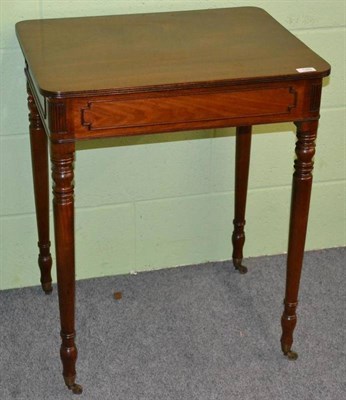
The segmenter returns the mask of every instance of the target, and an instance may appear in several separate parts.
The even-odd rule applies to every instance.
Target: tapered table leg
[[[63,366],[63,376],[66,384],[70,390],[77,394],[82,393],[82,387],[75,383],[76,373],[75,365],[77,358],[77,349],[75,343],[75,270],[74,215],[74,189],[73,180],[74,144],[58,144],[52,143],[51,148],[52,176],[53,180],[53,191],[54,197],[53,202],[56,250],[57,275],[61,329],[62,344],[60,353]]]
[[[291,350],[293,339],[293,333],[297,320],[296,310],[298,302],[298,295],[304,252],[310,200],[312,181],[313,161],[313,157],[315,153],[315,141],[317,133],[318,121],[311,121],[295,123],[297,127],[296,158],[294,166],[295,170],[293,177],[291,207],[289,237],[287,261],[286,290],[284,304],[284,310],[281,321],[283,333],[281,339],[282,352],[290,359],[295,359],[298,357],[297,353]]]
[[[38,243],[39,251],[38,262],[41,274],[41,286],[46,294],[52,293],[52,281],[51,274],[52,258],[50,252],[49,217],[49,174],[48,157],[47,136],[43,127],[29,84],[27,85],[29,116],[29,121],[32,167],[34,190],[36,215],[38,234]]]
[[[245,274],[247,272],[247,268],[242,264],[243,256],[243,248],[245,240],[245,234],[244,230],[245,222],[245,216],[247,193],[251,143],[251,134],[252,126],[244,126],[242,127],[238,127],[236,131],[236,155],[235,178],[235,183],[234,218],[233,222],[234,226],[234,230],[232,235],[233,251],[232,257],[234,266],[241,274]]]

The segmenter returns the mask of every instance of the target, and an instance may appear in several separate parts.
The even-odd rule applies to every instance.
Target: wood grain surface
[[[17,22],[16,29],[18,38],[32,74],[41,93],[49,96],[98,91],[110,92],[147,90],[170,86],[196,87],[245,81],[247,83],[288,79],[303,79],[306,75],[316,78],[328,75],[330,66],[262,9],[254,7],[234,8],[164,13],[36,20]],[[313,67],[315,72],[299,73],[296,68]]]

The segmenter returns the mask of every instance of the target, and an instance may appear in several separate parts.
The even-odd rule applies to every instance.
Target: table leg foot
[[[289,351],[284,355],[287,356],[288,360],[294,361],[297,360],[298,356],[299,355],[295,352],[290,350],[291,351]]]
[[[46,295],[50,295],[51,294],[53,290],[52,283],[50,282],[46,282],[41,284],[42,288]]]
[[[294,351],[293,351],[287,346],[283,345],[282,348],[282,350],[284,354],[284,356],[286,356],[288,360],[293,361],[297,360],[298,356],[298,353]]]
[[[38,245],[40,249],[40,253],[38,258],[38,262],[41,274],[41,278],[40,280],[42,289],[47,295],[52,293],[53,288],[52,285],[51,271],[52,263],[52,258],[50,252],[50,242],[46,243],[48,244],[43,244],[39,242]]]
[[[80,394],[84,391],[83,390],[82,386],[76,383],[75,382],[75,376],[71,377],[64,377],[65,383],[69,390],[70,390],[75,394]]]
[[[240,274],[246,274],[248,271],[247,267],[243,265],[242,264],[242,259],[234,259],[233,257],[233,264],[236,270],[238,270]]]

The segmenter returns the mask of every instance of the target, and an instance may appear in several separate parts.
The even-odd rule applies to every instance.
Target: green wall
[[[80,144],[76,157],[76,246],[77,278],[84,278],[175,266],[230,258],[233,209],[234,129],[213,130],[112,140],[98,142]],[[306,249],[317,249],[345,245],[345,10],[345,0],[315,1],[292,0],[288,1],[162,0],[93,1],[1,0],[1,126],[0,131],[1,161],[1,208],[0,289],[38,285],[39,279],[37,263],[36,231],[27,127],[27,115],[23,60],[14,33],[14,22],[25,19],[147,12],[249,5],[262,7],[324,58],[332,64],[332,76],[325,80],[318,141],[310,219]],[[291,178],[293,167],[295,135],[291,123],[256,127],[253,141],[247,217],[245,254],[249,257],[286,252]]]

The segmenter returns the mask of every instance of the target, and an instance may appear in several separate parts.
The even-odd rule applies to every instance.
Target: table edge
[[[38,86],[39,91],[44,97],[55,98],[65,98],[84,97],[95,96],[112,95],[144,93],[161,92],[167,92],[184,90],[215,89],[225,88],[226,89],[234,86],[251,85],[273,82],[285,82],[303,80],[321,79],[330,75],[331,67],[330,67],[324,71],[313,73],[314,72],[303,73],[298,76],[297,75],[260,77],[260,79],[256,78],[247,78],[232,80],[206,81],[196,82],[177,83],[157,85],[132,87],[126,87],[105,89],[101,89],[81,91],[67,91],[69,92],[47,90]],[[36,80],[29,66],[30,74],[36,82]]]

